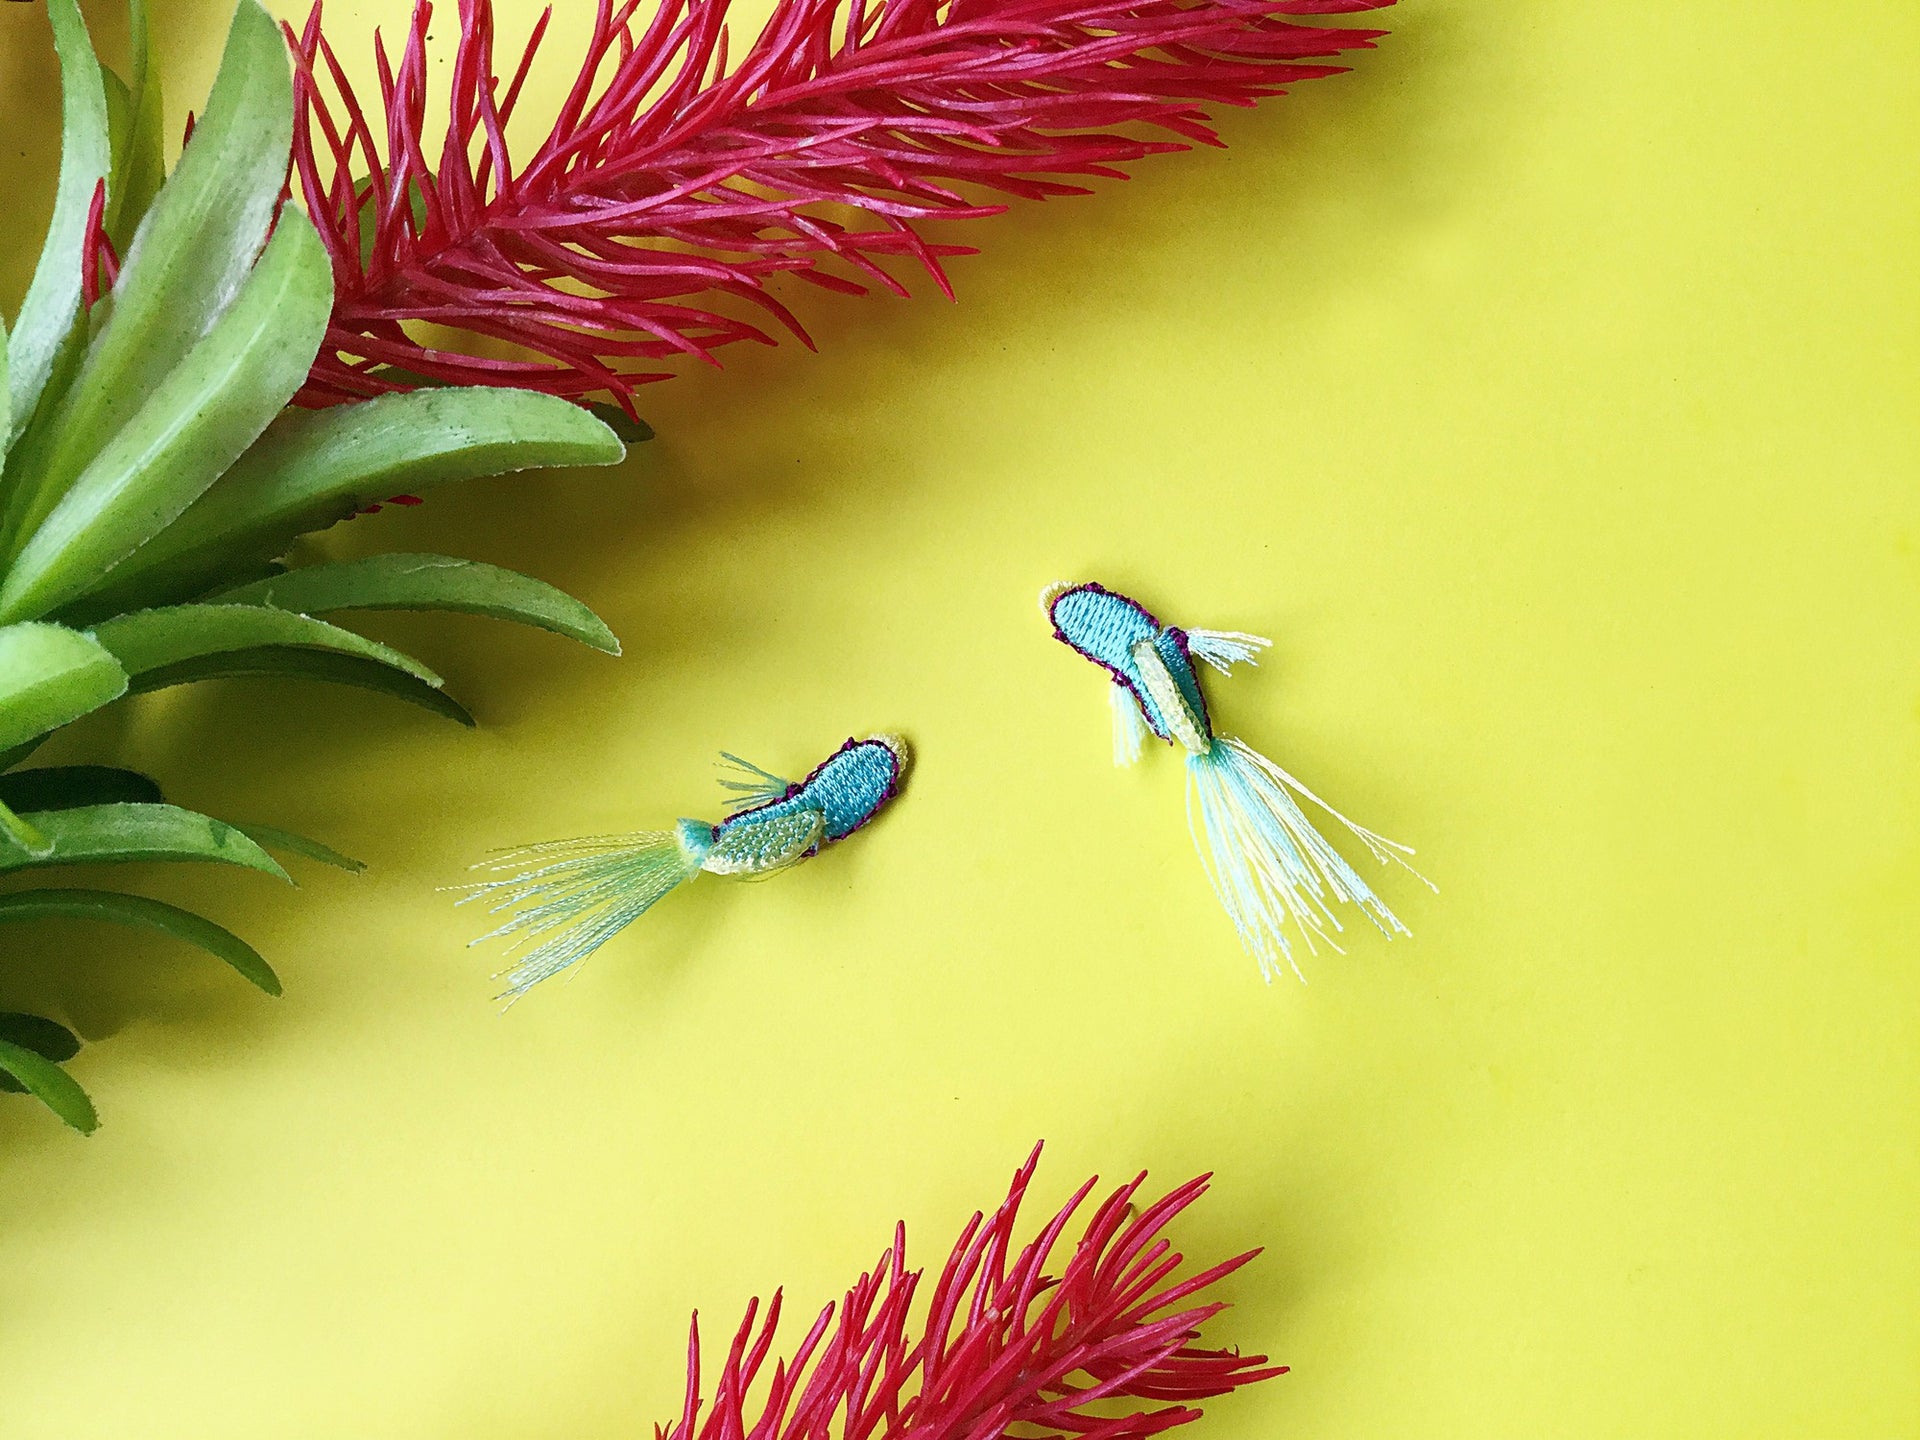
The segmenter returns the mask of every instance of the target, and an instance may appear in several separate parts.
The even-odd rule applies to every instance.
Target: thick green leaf
[[[4,457],[27,423],[46,388],[59,350],[78,320],[81,298],[81,255],[88,214],[96,186],[109,172],[111,160],[106,100],[100,70],[76,0],[49,0],[48,8],[61,70],[62,98],[62,151],[54,212],[40,258],[8,343],[11,399],[0,429],[0,457]]]
[[[617,639],[588,607],[547,583],[481,562],[424,554],[391,554],[306,567],[235,589],[216,597],[220,602],[271,606],[304,614],[321,614],[350,609],[409,609],[442,610],[484,615],[549,630],[610,654],[621,653]]]
[[[99,603],[120,607],[197,595],[226,581],[235,571],[282,555],[298,535],[332,525],[371,503],[436,485],[534,467],[608,465],[622,458],[625,448],[607,427],[580,408],[556,397],[518,390],[466,388],[426,390],[318,411],[289,411],[274,422],[257,444],[172,525],[123,563],[94,594]]]
[[[82,1133],[90,1133],[98,1127],[98,1116],[85,1091],[57,1064],[27,1047],[0,1039],[0,1069],[13,1076],[24,1090],[30,1092],[72,1128]]]
[[[55,1063],[63,1063],[73,1058],[83,1046],[79,1037],[67,1027],[43,1016],[18,1012],[0,1012],[0,1040],[28,1049]],[[0,1080],[0,1088],[21,1094],[25,1089],[16,1082],[10,1085]]]
[[[51,853],[51,842],[42,831],[16,813],[11,807],[0,802],[0,831],[14,847],[31,857],[42,858]]]
[[[259,437],[302,381],[323,337],[332,298],[331,266],[310,220],[290,208],[234,302],[93,460],[23,545],[0,591],[0,621],[38,617],[85,591],[105,572],[177,518]]]
[[[132,74],[120,88],[124,95],[124,119],[113,130],[113,167],[105,219],[106,232],[120,253],[127,254],[133,236],[164,182],[164,118],[160,77],[152,64],[149,21],[145,0],[128,0]],[[110,94],[119,79],[108,72]]]
[[[114,700],[128,689],[128,676],[111,652],[89,635],[52,624],[32,623],[0,627],[0,749],[11,750]]]
[[[45,857],[30,856],[10,847],[0,847],[0,873],[41,865],[135,861],[199,861],[228,864],[260,871],[290,881],[285,871],[249,837],[231,825],[178,807],[150,804],[112,804],[34,813],[27,818],[51,841],[51,852]]]
[[[366,868],[364,863],[347,856],[323,843],[297,833],[278,828],[254,824],[247,824],[240,827],[261,846],[269,850],[292,853],[353,874],[363,873]]]
[[[138,692],[154,691],[176,685],[220,678],[282,677],[315,680],[367,690],[410,703],[469,727],[476,725],[471,713],[441,690],[378,662],[334,652],[280,647],[262,648],[221,653],[147,671],[136,679],[132,688]]]
[[[226,929],[184,909],[143,897],[90,889],[30,889],[0,896],[0,923],[60,918],[102,922],[162,933],[213,954],[262,991],[277,996],[282,993],[281,983],[271,967],[252,947]]]
[[[99,67],[106,101],[112,171],[108,178],[104,212],[110,216],[117,208],[115,195],[122,156],[131,137],[133,98],[129,85],[110,67],[103,62]],[[120,249],[116,241],[116,253]]]
[[[291,147],[292,97],[289,59],[278,28],[256,0],[240,0],[209,102],[171,180],[163,187],[127,250],[107,320],[59,409],[20,441],[24,484],[8,514],[8,552],[14,554],[119,431],[145,412],[156,392],[198,346],[247,285],[277,205]],[[77,269],[80,245],[77,234],[62,252],[61,263]],[[107,144],[103,101],[100,144]]]
[[[16,811],[30,812],[73,808],[86,805],[125,803],[163,803],[161,788],[150,777],[135,771],[103,766],[83,765],[22,770],[0,775],[0,802]]]
[[[649,424],[616,405],[601,401],[575,400],[571,402],[585,409],[605,423],[621,441],[629,445],[652,440],[656,435]],[[374,378],[403,383],[419,388],[452,388],[451,382],[398,366],[389,365],[379,367],[371,373]],[[361,216],[363,262],[370,244],[374,217],[370,206]],[[424,224],[424,210],[415,208],[416,224]]]
[[[351,655],[391,667],[437,689],[442,682],[436,674],[404,654],[345,629],[305,615],[258,605],[217,603],[174,606],[135,612],[101,623],[90,633],[119,660],[130,678],[220,653],[269,647],[305,647]]]

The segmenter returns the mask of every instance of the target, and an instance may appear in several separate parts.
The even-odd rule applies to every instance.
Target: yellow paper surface
[[[1178,1236],[1199,1257],[1263,1243],[1216,1335],[1292,1364],[1292,1375],[1216,1405],[1194,1437],[1890,1437],[1920,1434],[1920,981],[1914,907],[1920,857],[1920,192],[1914,179],[1920,10],[1886,4],[1621,6],[1430,0],[1389,16],[1398,33],[1354,72],[1225,123],[1230,150],[1146,162],[1133,182],[950,232],[988,253],[953,265],[960,303],[795,296],[821,350],[742,351],[644,397],[661,437],[618,471],[493,480],[346,527],[334,550],[429,549],[513,565],[579,593],[624,637],[622,660],[477,619],[370,620],[443,670],[484,722],[476,734],[353,692],[235,683],[123,706],[66,747],[147,767],[191,806],[310,832],[372,863],[360,879],[301,866],[298,893],[253,875],[141,872],[125,883],[198,906],[259,944],[287,982],[273,1003],[198,954],[77,927],[7,933],[0,1002],[62,1014],[96,1041],[74,1065],[106,1119],[84,1142],[23,1101],[0,1105],[0,1435],[274,1440],[626,1436],[677,1412],[688,1311],[718,1334],[777,1284],[808,1314],[873,1261],[901,1216],[929,1261],[1043,1136],[1045,1200],[1089,1174],[1219,1175]],[[1364,823],[1414,843],[1442,894],[1383,878],[1415,938],[1307,961],[1310,984],[1260,984],[1190,853],[1174,756],[1114,772],[1100,675],[1049,639],[1033,597],[1055,578],[1102,578],[1179,623],[1274,635],[1261,669],[1209,687],[1219,719]],[[443,886],[489,847],[716,813],[711,757],[722,747],[792,772],[870,729],[903,730],[920,756],[903,802],[857,841],[759,888],[705,881],[504,1018]],[[55,79],[41,14],[0,6],[7,303],[23,289],[53,184]],[[226,0],[156,0],[173,126],[211,81]],[[355,65],[400,5],[332,4],[330,26]],[[568,74],[564,25],[526,103],[551,106]],[[114,5],[88,6],[110,57],[125,35]],[[502,32],[523,35],[535,5],[501,0]]]

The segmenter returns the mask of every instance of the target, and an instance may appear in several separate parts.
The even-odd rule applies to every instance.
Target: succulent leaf
[[[11,751],[118,698],[128,687],[128,676],[112,653],[89,635],[50,623],[30,623],[0,627],[0,751]]]
[[[342,628],[303,614],[258,605],[217,603],[181,605],[134,612],[100,623],[92,632],[99,643],[113,653],[135,683],[147,673],[226,652],[250,650],[268,646],[306,647],[351,655],[399,670],[424,684],[437,688],[443,683],[434,672],[400,652]]]
[[[53,919],[95,921],[162,933],[214,955],[263,992],[277,996],[283,992],[280,980],[264,959],[247,943],[223,927],[183,909],[156,900],[111,891],[51,888],[26,890],[0,896],[0,923]]]
[[[51,853],[51,843],[44,833],[4,803],[0,803],[0,833],[4,833],[13,846],[31,857],[44,858]]]
[[[63,1063],[73,1058],[83,1046],[79,1037],[66,1026],[40,1015],[17,1012],[0,1012],[0,1040],[28,1049],[55,1063]],[[23,1094],[24,1087],[0,1077],[0,1090]]]
[[[222,603],[271,606],[304,614],[321,614],[350,609],[442,610],[483,615],[542,628],[615,656],[621,652],[617,639],[591,609],[555,587],[513,571],[480,562],[435,555],[397,553],[301,568],[215,596]]]
[[[279,828],[249,823],[239,827],[265,849],[292,853],[353,874],[363,873],[366,868],[364,863],[347,856],[323,843],[297,833]]]
[[[256,444],[182,516],[109,575],[89,604],[123,605],[189,598],[223,582],[233,571],[277,557],[301,534],[324,528],[398,492],[419,493],[427,487],[536,467],[605,466],[622,460],[626,448],[604,423],[565,401],[531,392],[472,388],[426,390],[318,412],[291,410],[274,422]]]
[[[36,857],[11,846],[0,846],[0,873],[44,865],[141,861],[170,861],[222,863],[256,870],[291,882],[285,871],[257,843],[235,827],[204,815],[165,804],[109,804],[33,813],[26,817],[49,840],[50,852]]]
[[[0,590],[0,620],[38,617],[83,593],[100,575],[163,529],[193,503],[264,431],[300,383],[323,334],[332,291],[327,259],[311,225],[298,212],[288,211],[236,299],[65,492],[22,547]]]
[[[275,25],[255,0],[242,0],[234,17],[213,92],[175,171],[155,200],[131,242],[111,300],[111,313],[60,406],[21,440],[21,459],[29,462],[6,514],[11,554],[102,450],[138,413],[240,295],[260,254],[279,201],[291,140],[291,84],[287,54]],[[59,262],[76,271],[82,246],[76,231]],[[80,205],[83,221],[96,177],[107,168],[104,159]],[[108,144],[103,102],[98,144]]]
[[[0,457],[4,457],[32,416],[55,369],[56,358],[79,317],[81,298],[81,250],[94,190],[110,169],[111,157],[105,94],[99,66],[76,0],[49,0],[48,9],[60,65],[62,92],[62,149],[54,212],[33,277],[8,341],[11,400],[0,428]]]
[[[82,1133],[89,1133],[98,1127],[98,1116],[84,1089],[53,1059],[41,1052],[37,1045],[65,1051],[64,1059],[77,1052],[80,1043],[65,1028],[36,1016],[0,1015],[0,1037],[13,1033],[28,1033],[37,1044],[28,1044],[12,1038],[0,1038],[0,1069],[11,1084],[0,1078],[0,1089],[30,1092],[72,1128]],[[53,1030],[66,1038],[56,1043]],[[38,1022],[29,1027],[21,1022]]]
[[[106,233],[121,253],[127,252],[134,233],[165,181],[162,85],[152,61],[149,19],[145,0],[128,0],[131,73],[125,82],[103,67],[111,109],[116,86],[122,96],[123,118],[113,130],[112,165],[105,222]]]
[[[471,728],[476,724],[473,717],[461,704],[443,691],[379,662],[337,652],[276,646],[217,653],[144,672],[131,686],[137,694],[215,678],[283,677],[314,680],[367,690],[410,703]]]

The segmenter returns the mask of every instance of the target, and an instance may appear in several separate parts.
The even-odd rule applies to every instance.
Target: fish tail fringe
[[[488,914],[508,916],[503,923],[471,943],[507,939],[510,954],[523,950],[509,967],[495,974],[506,986],[498,997],[511,1004],[540,982],[584,960],[664,897],[697,875],[705,856],[683,828],[542,843],[499,856],[474,867],[494,876],[463,887],[468,893],[457,903],[486,902]]]
[[[1411,933],[1312,823],[1296,796],[1318,807],[1352,833],[1377,861],[1402,865],[1433,888],[1407,861],[1414,850],[1366,829],[1335,810],[1281,768],[1236,738],[1221,736],[1205,752],[1189,755],[1187,803],[1190,831],[1217,896],[1269,983],[1283,964],[1304,981],[1287,932],[1289,922],[1312,955],[1321,941],[1339,952],[1334,936],[1343,929],[1333,907],[1342,902],[1357,906],[1386,935]]]

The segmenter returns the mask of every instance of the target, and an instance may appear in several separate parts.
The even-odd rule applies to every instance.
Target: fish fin
[[[1143,741],[1150,732],[1137,700],[1127,686],[1117,681],[1108,688],[1113,725],[1113,750],[1115,767],[1124,767],[1136,764],[1141,757]]]
[[[747,879],[761,879],[788,868],[802,860],[818,846],[825,832],[826,816],[821,810],[795,809],[785,814],[776,813],[764,818],[757,816],[722,826],[701,867],[712,873]]]
[[[511,1004],[538,983],[584,960],[666,895],[698,874],[706,849],[690,840],[685,826],[679,831],[657,831],[549,842],[509,852],[473,867],[492,876],[461,888],[467,892],[457,904],[486,901],[489,915],[508,915],[504,922],[470,944],[498,938],[510,941],[509,954],[531,945],[496,977],[506,983],[499,997]]]
[[[1131,654],[1143,688],[1175,741],[1192,754],[1205,752],[1210,744],[1206,723],[1190,706],[1173,674],[1150,637],[1133,644]]]
[[[1381,837],[1334,810],[1281,768],[1236,738],[1218,737],[1209,751],[1189,756],[1187,800],[1190,830],[1215,892],[1269,982],[1283,961],[1303,980],[1284,927],[1290,919],[1312,954],[1319,940],[1340,951],[1332,935],[1343,928],[1331,906],[1342,901],[1356,906],[1386,935],[1409,933],[1406,927],[1321,834],[1293,797],[1298,794],[1340,822],[1381,863],[1399,863],[1431,888],[1437,888],[1410,865],[1411,848]]]
[[[732,794],[728,802],[730,815],[784,797],[794,788],[792,782],[729,752],[722,752],[719,767],[723,773],[719,785]]]
[[[1259,653],[1271,647],[1271,639],[1242,632],[1230,632],[1207,630],[1184,631],[1189,654],[1211,666],[1222,674],[1230,675],[1233,664],[1242,663],[1257,667]]]

